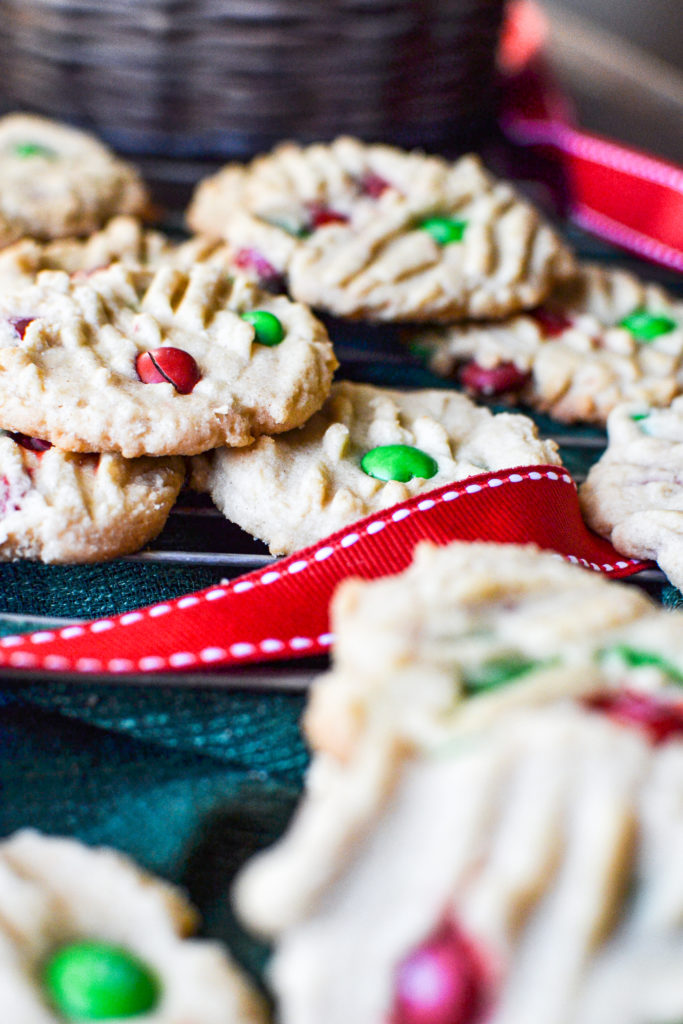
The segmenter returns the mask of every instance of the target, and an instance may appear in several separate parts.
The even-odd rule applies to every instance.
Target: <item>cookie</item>
[[[625,271],[585,265],[571,281],[558,285],[542,306],[532,312],[518,315],[500,323],[459,325],[407,335],[406,340],[438,376],[455,377],[474,395],[518,400],[565,422],[583,421],[603,424],[613,407],[624,400],[664,406],[683,389],[683,306],[657,285],[644,283]]]
[[[275,438],[262,437],[244,451],[221,449],[213,453],[208,488],[216,504],[231,521],[268,543],[273,554],[287,553],[308,545],[365,516],[452,481],[500,468],[533,464],[561,464],[554,442],[539,440],[534,424],[526,417],[504,413],[495,417],[460,393],[441,390],[403,392],[342,381],[334,385],[322,409],[300,429]]]
[[[590,527],[610,540],[619,551],[634,557],[655,560],[676,587],[683,588],[683,395],[665,409],[650,408],[641,404],[626,404],[614,409],[608,420],[608,446],[600,460],[592,466],[579,492],[583,514]]]
[[[110,220],[103,229],[85,238],[69,238],[43,242],[30,238],[24,238],[0,251],[0,289],[6,290],[33,283],[41,270],[62,270],[70,274],[88,273],[118,262],[156,268],[169,265],[189,273],[196,262],[207,263],[234,270],[234,261],[227,245],[204,238],[193,238],[180,244],[174,243],[162,233],[145,227],[136,217],[118,216]]]
[[[560,706],[516,711],[464,743],[438,747],[412,756],[395,752],[383,775],[338,770],[334,785],[314,777],[286,838],[248,865],[237,887],[238,908],[245,922],[277,939],[270,974],[283,1024],[386,1024],[639,1024],[683,1018],[680,858],[683,854],[683,708],[668,708],[669,732],[657,741],[636,721],[615,720],[610,707]],[[297,906],[295,893],[312,878],[324,877],[327,883],[312,903]],[[375,803],[376,813],[359,832],[349,816],[356,802]],[[336,824],[336,842],[327,844],[329,823]]]
[[[456,542],[444,547],[419,544],[412,565],[401,574],[371,582],[356,580],[345,581],[335,594],[330,614],[335,641],[332,669],[314,683],[304,721],[309,743],[343,761],[349,759],[369,729],[380,729],[409,749],[444,743],[449,736],[476,731],[513,708],[625,687],[636,694],[659,690],[667,700],[678,701],[683,674],[683,615],[659,609],[639,588],[618,583],[530,546]]]
[[[227,239],[244,267],[250,264],[256,276],[285,274],[292,297],[340,316],[372,320],[449,322],[457,319],[499,317],[538,304],[574,264],[569,252],[535,209],[517,196],[511,187],[488,174],[475,156],[467,156],[454,163],[423,154],[341,137],[330,143],[304,147],[288,142],[246,166],[230,165],[200,184],[187,214],[193,231]]]
[[[38,439],[0,433],[0,560],[26,558],[51,563],[100,561],[137,551],[161,532],[184,481],[185,473],[184,460],[178,457],[125,459],[115,454],[76,454],[64,452]]]
[[[137,171],[130,165],[119,159],[97,139],[81,131],[37,116],[25,114],[10,114],[0,119],[0,247],[26,236],[47,239],[87,234],[96,230],[115,214],[142,214],[149,205],[148,193]]]
[[[111,219],[104,227],[85,238],[72,237],[41,242],[33,238],[24,238],[0,251],[0,289],[6,290],[31,284],[42,270],[61,270],[70,274],[93,271],[107,266],[113,262],[123,262],[136,265],[157,266],[170,260],[177,248],[160,232],[145,228],[137,218],[123,215]]]
[[[217,943],[186,938],[196,929],[197,916],[178,889],[143,872],[123,855],[105,848],[89,848],[69,839],[49,838],[25,829],[0,844],[0,986],[5,1024],[57,1024],[62,1021],[133,1020],[151,1024],[256,1024],[267,1019],[264,1003]]]
[[[141,268],[118,263],[85,276],[71,278],[61,271],[42,271],[32,285],[0,294],[0,427],[47,440],[65,450],[118,452],[131,459],[140,455],[195,454],[219,445],[245,445],[260,433],[288,430],[306,421],[325,400],[337,362],[325,330],[306,307],[261,291],[244,278],[232,278],[219,266],[196,264],[187,274],[172,267]]]

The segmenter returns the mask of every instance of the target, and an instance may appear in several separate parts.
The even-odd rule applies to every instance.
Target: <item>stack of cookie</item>
[[[305,306],[265,292],[242,276],[232,277],[212,246],[176,247],[130,220],[117,220],[87,240],[21,241],[3,252],[0,274],[0,506],[2,517],[0,549],[4,557],[29,557],[52,561],[91,561],[135,550],[160,531],[186,476],[183,458],[223,445],[245,445],[261,434],[289,430],[304,423],[325,401],[337,363],[326,330]],[[108,214],[140,209],[146,192],[136,177],[91,139],[33,118],[9,117],[0,123],[0,152],[11,173],[1,201],[8,241],[32,224],[28,199],[37,192],[50,217],[33,223],[32,234],[42,238],[95,228]]]
[[[305,723],[314,754],[302,802],[287,835],[273,848],[255,857],[237,881],[237,906],[247,924],[276,942],[270,975],[282,1024],[388,1024],[662,1024],[683,1019],[680,858],[683,854],[683,614],[664,612],[635,589],[606,580],[530,548],[457,543],[447,548],[421,547],[410,570],[389,580],[344,583],[334,602],[335,667],[315,684]]]
[[[188,225],[203,236],[227,242],[235,263],[262,284],[284,283],[292,297],[338,317],[354,320],[448,322],[456,319],[505,316],[538,303],[574,268],[571,255],[543,219],[506,184],[493,179],[473,156],[456,163],[342,137],[330,144],[301,147],[289,142],[246,166],[232,164],[199,185],[188,212]],[[455,391],[398,392],[366,385],[338,383],[320,412],[301,430],[275,438],[265,437],[243,450],[225,449],[195,468],[195,484],[208,490],[225,515],[267,543],[274,554],[288,553],[317,540],[355,520],[421,492],[470,475],[511,466],[559,462],[554,443],[540,440],[531,421],[520,415],[492,415]],[[268,499],[275,492],[279,499],[275,507]]]
[[[602,424],[620,403],[634,403],[641,433],[656,422],[644,416],[651,406],[667,406],[683,389],[683,307],[657,286],[644,284],[627,272],[578,264],[541,217],[504,183],[493,180],[471,155],[451,165],[440,159],[342,138],[330,144],[301,147],[288,142],[246,166],[232,164],[200,184],[188,212],[189,227],[207,237],[227,241],[236,264],[262,281],[284,282],[293,297],[335,316],[355,320],[421,324],[405,330],[405,341],[438,374],[456,381],[474,397],[525,403],[562,421]],[[302,433],[219,455],[204,482],[225,514],[268,542],[275,554],[292,550],[332,529],[381,505],[389,490],[366,497],[371,484],[349,468],[358,466],[375,428],[385,444],[421,446],[402,409],[376,416],[367,410],[391,400],[374,391],[341,385],[346,411],[340,412],[336,396]],[[605,499],[594,474],[583,503],[590,523],[629,555],[648,558],[680,545],[679,484],[613,496],[618,471],[610,474]],[[271,524],[263,504],[272,487],[283,488],[286,507]],[[639,515],[638,522],[617,530],[608,508],[619,502]],[[344,426],[345,470],[330,438],[331,457],[324,452],[330,427],[340,436]],[[667,554],[663,566],[683,585],[683,572]],[[444,423],[447,403],[442,397],[435,414]],[[407,496],[405,486],[391,489],[394,500]],[[647,476],[642,459],[630,475]],[[531,464],[535,455],[528,450],[515,453]],[[481,469],[494,468],[485,457],[474,461]],[[303,523],[300,534],[288,524],[293,517]],[[294,485],[301,497],[289,513]],[[298,469],[306,452],[308,476]],[[397,430],[386,427],[390,415],[396,418]],[[450,433],[451,455],[460,444]]]
[[[185,477],[181,457],[216,451],[193,466],[194,485],[205,485],[227,516],[270,544],[275,554],[294,550],[374,510],[464,476],[515,465],[560,462],[553,442],[539,440],[530,420],[510,414],[494,417],[457,392],[402,393],[342,383],[329,392],[336,361],[325,329],[305,304],[332,295],[329,305],[342,313],[439,318],[491,309],[500,314],[539,300],[569,261],[568,253],[532,209],[487,176],[473,158],[456,165],[343,139],[328,147],[283,148],[270,160],[275,169],[294,158],[291,181],[314,184],[311,200],[288,196],[286,180],[265,190],[269,211],[277,209],[286,226],[247,213],[243,201],[209,182],[200,187],[188,220],[206,233],[178,246],[129,215],[144,212],[147,193],[134,172],[82,134],[32,118],[11,115],[0,124],[0,143],[12,185],[3,194],[7,241],[31,231],[0,254],[0,417],[2,457],[2,555],[57,561],[89,561],[134,551],[160,531]],[[228,193],[242,220],[272,233],[273,239],[238,238],[216,209]],[[29,201],[38,182],[50,219],[33,217]],[[342,194],[333,209],[322,193],[337,180]],[[249,193],[247,170],[231,168],[219,180],[242,176]],[[209,237],[209,228],[218,224],[227,240]],[[376,267],[365,251],[374,237]],[[313,243],[319,244],[324,270],[317,266]],[[288,282],[294,301],[278,293]],[[311,172],[320,163],[321,181]]]

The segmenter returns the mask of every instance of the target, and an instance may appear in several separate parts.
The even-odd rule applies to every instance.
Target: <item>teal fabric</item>
[[[244,935],[234,919],[226,896],[233,873],[245,858],[280,835],[299,795],[308,757],[298,725],[305,701],[303,694],[216,688],[209,678],[201,689],[153,685],[134,687],[85,679],[77,685],[35,682],[29,673],[19,682],[0,679],[0,836],[29,825],[51,833],[69,834],[92,844],[107,843],[132,855],[144,866],[186,887],[204,915],[203,933],[225,940],[250,971],[260,978],[267,950]],[[166,566],[120,560],[105,565],[78,567],[49,567],[25,563],[0,565],[0,615],[96,618],[160,601],[216,583],[225,573],[197,565]],[[390,385],[445,386],[412,359],[388,360],[393,344],[380,330],[332,325],[343,360],[343,375]],[[572,473],[583,473],[596,453],[568,446],[562,452]],[[679,606],[679,591],[653,583],[648,589],[668,606]],[[583,253],[613,259],[606,247],[581,237]],[[35,627],[31,621],[2,621],[0,632],[15,632]],[[572,428],[572,436],[601,437],[594,428]],[[172,524],[166,537],[170,545],[177,543],[178,524]],[[543,417],[535,417],[546,431],[559,428]],[[377,359],[368,361],[367,348],[375,350]],[[674,275],[658,274],[670,286]],[[646,276],[658,276],[650,267]]]

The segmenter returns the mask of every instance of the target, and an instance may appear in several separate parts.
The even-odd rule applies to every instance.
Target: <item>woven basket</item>
[[[342,132],[409,145],[448,149],[470,140],[488,124],[494,101],[494,56],[504,0],[100,0],[0,0],[0,64],[3,70],[2,95],[11,105],[71,121],[98,132],[118,148],[132,153],[183,156],[247,157],[287,136],[306,141],[330,138]]]

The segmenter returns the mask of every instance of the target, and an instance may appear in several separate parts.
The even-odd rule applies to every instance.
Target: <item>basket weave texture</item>
[[[408,145],[443,146],[471,133],[491,115],[494,93],[494,56],[504,0],[211,0],[2,0],[0,7],[0,60],[3,98],[9,105],[68,120],[96,131],[118,147],[133,152],[186,156],[249,156],[288,136],[307,142],[346,133]]]

